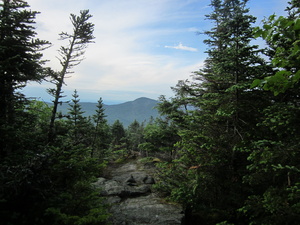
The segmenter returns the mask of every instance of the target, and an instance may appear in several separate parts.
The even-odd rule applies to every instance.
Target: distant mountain
[[[135,120],[141,123],[145,121],[148,122],[151,117],[155,118],[159,116],[159,114],[156,108],[158,101],[148,98],[142,97],[135,100],[119,104],[111,105],[104,105],[105,110],[104,112],[107,116],[106,118],[109,124],[113,124],[117,119],[126,127],[131,124]],[[84,116],[90,116],[94,115],[97,108],[97,103],[84,102],[80,102],[83,111],[85,111]],[[64,103],[58,107],[58,111],[61,111],[64,115],[68,111],[69,105],[66,103]]]

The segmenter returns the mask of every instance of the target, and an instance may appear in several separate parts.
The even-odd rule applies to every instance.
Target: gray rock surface
[[[113,224],[119,225],[123,224],[130,225],[159,224],[164,225],[172,225],[181,224],[182,216],[181,212],[181,208],[176,205],[173,205],[164,203],[158,198],[151,194],[150,195],[138,197],[139,198],[129,198],[123,201],[119,204],[112,205],[111,211],[113,214],[112,220]]]
[[[112,168],[105,178],[101,177],[93,184],[101,189],[101,195],[106,197],[106,202],[110,205],[111,221],[112,225],[141,225],[148,224],[174,225],[180,225],[184,215],[182,212],[182,207],[178,205],[166,203],[163,199],[159,198],[155,193],[152,193],[151,187],[155,182],[155,180],[151,174],[151,171],[140,165],[135,160],[116,167]]]

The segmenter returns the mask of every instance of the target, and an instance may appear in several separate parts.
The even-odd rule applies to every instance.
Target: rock
[[[122,199],[120,197],[116,196],[109,196],[108,198],[107,196],[105,203],[110,205],[113,204],[120,203]]]
[[[119,182],[126,182],[129,178],[130,180],[130,176],[132,176],[132,177],[136,182],[136,183],[140,184],[143,183],[143,179],[148,175],[145,172],[141,171],[134,171],[136,172],[124,173],[119,172],[115,174],[112,178],[113,179]]]
[[[111,211],[113,215],[112,219],[112,224],[117,225],[125,224],[136,225],[152,224],[159,225],[159,224],[164,225],[180,225],[184,215],[183,216],[182,210],[180,206],[163,203],[157,198],[152,195],[144,196],[137,198],[129,198],[117,205],[112,206]]]
[[[118,168],[113,171],[112,170],[112,175],[114,176],[118,175],[118,173],[126,174],[127,172],[127,174],[131,172],[133,172],[137,170],[137,165],[135,164],[127,163],[129,164],[125,164]]]
[[[147,185],[140,185],[142,186],[127,188],[127,192],[125,196],[131,196],[131,197],[135,196],[139,196],[143,195],[147,193],[150,193],[151,191],[150,187]]]
[[[103,182],[99,182],[99,180],[98,179],[97,186],[99,189],[100,187],[100,194],[103,196],[118,196],[123,198],[126,197],[130,197],[143,195],[151,192],[150,186],[148,185],[130,186],[129,187],[125,181],[125,183],[121,183],[117,181],[113,180],[106,180]]]
[[[101,190],[100,194],[104,196],[109,196],[113,195],[120,196],[124,191],[124,185],[122,185],[118,182],[114,180],[107,180],[106,182],[99,186]]]
[[[126,184],[130,186],[134,186],[138,184],[135,183],[137,183],[135,179],[134,179],[132,175],[125,181]]]
[[[151,192],[151,185],[155,183],[154,179],[151,175],[154,169],[152,168],[148,170],[140,166],[138,167],[136,163],[131,162],[111,169],[109,175],[109,179],[100,178],[93,184],[100,189],[100,194],[106,198],[106,203],[110,205],[109,212],[112,215],[110,221],[112,225],[155,225],[180,225],[184,215],[182,212],[182,208],[180,205],[170,204],[167,203]]]
[[[106,179],[102,177],[99,177],[96,182],[95,181],[92,185],[96,188],[101,188],[106,181]]]
[[[150,176],[146,176],[143,180],[144,183],[147,184],[155,184],[154,178]]]

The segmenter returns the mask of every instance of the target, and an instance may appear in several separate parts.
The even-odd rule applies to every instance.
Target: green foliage
[[[140,124],[136,119],[135,121],[131,123],[127,129],[126,136],[127,136],[128,144],[129,144],[128,148],[133,151],[139,151],[139,145],[143,140],[143,135],[144,129],[143,124]]]
[[[157,118],[153,123],[147,124],[144,130],[144,137],[143,135],[144,142],[143,142],[139,145],[139,149],[144,152],[147,156],[151,155],[155,155],[155,153],[161,153],[161,157],[164,157],[170,160],[176,157],[176,149],[174,145],[178,140],[179,142],[179,137],[177,134],[177,130],[175,124],[167,120]]]
[[[34,25],[36,16],[39,12],[27,10],[28,4],[23,1],[15,1],[3,0],[0,4],[0,61],[0,88],[1,92],[0,97],[0,132],[1,136],[0,145],[0,156],[3,157],[12,153],[14,146],[13,140],[18,138],[14,130],[18,128],[21,124],[17,114],[23,113],[20,111],[24,106],[24,96],[17,91],[25,86],[27,82],[34,81],[42,81],[46,76],[42,67],[43,63],[41,50],[47,46],[49,46],[49,42],[37,39]]]
[[[209,46],[208,55],[204,68],[194,73],[194,81],[180,81],[174,89],[176,96],[169,101],[163,98],[159,108],[163,115],[172,121],[177,129],[176,134],[180,136],[175,146],[178,150],[179,159],[172,161],[171,165],[166,166],[162,173],[163,180],[160,184],[168,190],[172,198],[184,204],[188,213],[200,215],[200,220],[208,224],[226,223],[243,224],[247,223],[247,218],[237,212],[247,198],[249,190],[249,185],[243,182],[243,177],[247,172],[247,165],[248,151],[242,151],[252,140],[258,134],[256,125],[262,114],[261,109],[271,104],[268,94],[255,89],[249,89],[250,84],[256,79],[260,78],[269,73],[270,68],[260,56],[257,47],[250,44],[253,37],[251,24],[255,23],[255,18],[247,13],[250,11],[246,8],[247,1],[234,0],[230,1],[212,0],[211,5],[214,11],[206,17],[213,22],[214,26],[210,31],[205,32],[209,38],[204,42]]]
[[[248,165],[249,174],[244,177],[244,181],[250,184],[255,189],[255,194],[251,195],[243,208],[244,213],[250,216],[254,224],[296,224],[295,221],[299,220],[299,171],[299,140],[300,136],[299,129],[299,107],[291,104],[281,103],[276,103],[264,110],[264,117],[258,127],[264,130],[264,134],[263,139],[253,142],[252,151],[247,159],[252,163]]]
[[[50,217],[53,224],[98,224],[105,221],[107,219],[107,215],[103,206],[102,201],[98,193],[91,185],[99,171],[103,165],[99,165],[96,160],[89,157],[89,152],[86,148],[79,146],[76,147],[72,146],[65,146],[63,151],[54,149],[54,152],[56,161],[53,161],[52,170],[53,175],[52,188],[58,192],[49,199],[49,208],[46,209],[46,215]]]
[[[1,163],[1,175],[3,176],[1,180],[1,193],[0,197],[1,201],[0,207],[1,221],[5,224],[32,224],[33,221],[38,224],[81,224],[91,224],[89,223],[83,223],[83,218],[88,221],[103,218],[100,222],[104,220],[107,216],[100,197],[91,185],[100,170],[102,165],[100,165],[89,157],[88,149],[80,146],[75,147],[71,145],[66,144],[58,148],[51,147],[40,149],[40,155],[35,152],[25,152],[22,159],[14,158],[11,157],[9,161]],[[62,213],[67,219],[68,223],[62,223],[61,215],[53,213],[53,210]]]
[[[125,135],[125,130],[122,123],[118,120],[117,119],[111,127],[111,131],[113,139],[112,142],[113,147],[115,145],[121,145],[119,144],[124,143],[125,138],[126,134]]]
[[[81,109],[80,100],[78,99],[79,95],[78,95],[76,90],[75,90],[73,95],[72,103],[68,105],[70,106],[67,116],[67,120],[66,120],[68,127],[68,135],[71,141],[74,145],[83,144],[87,147],[91,145],[92,141],[92,136],[93,126],[89,119],[85,118],[83,115],[84,112]]]
[[[75,94],[68,120],[58,120],[56,124],[56,138],[51,139],[51,143],[48,142],[48,130],[47,126],[50,122],[53,111],[45,104],[39,101],[29,101],[21,94],[17,93],[17,89],[24,87],[28,81],[40,81],[47,75],[42,65],[40,50],[47,42],[36,39],[33,25],[36,12],[23,9],[29,5],[24,1],[15,1],[3,0],[0,5],[1,27],[0,53],[2,60],[0,73],[1,85],[0,102],[1,100],[0,121],[1,140],[0,147],[0,224],[18,224],[22,225],[33,224],[45,225],[50,224],[104,224],[108,215],[99,196],[99,190],[95,190],[92,185],[96,176],[98,176],[103,166],[90,157],[90,148],[87,136],[92,125],[87,119],[82,117],[79,102]],[[85,31],[92,27],[87,27],[80,30],[86,35]]]
[[[117,119],[111,127],[110,132],[111,130],[112,139],[110,147],[110,150],[112,155],[112,159],[117,160],[120,162],[122,162],[130,153],[131,152],[129,148],[128,147],[128,141],[126,135],[126,131],[124,128],[122,123],[118,120]]]
[[[249,157],[251,164],[247,167],[251,173],[245,177],[245,181],[249,182],[257,190],[255,194],[251,195],[242,210],[251,217],[253,224],[296,224],[299,219],[299,181],[299,139],[300,135],[299,130],[299,106],[298,102],[299,90],[299,41],[300,37],[299,16],[299,1],[291,1],[287,7],[288,15],[287,17],[271,15],[265,22],[262,28],[256,28],[255,33],[256,37],[262,37],[267,43],[269,48],[268,51],[275,72],[262,80],[256,80],[251,87],[261,86],[266,90],[272,91],[279,98],[275,98],[274,103],[263,110],[263,115],[258,127],[264,131],[264,135],[257,141],[253,143],[253,150]]]
[[[272,49],[271,58],[271,62],[274,68],[276,68],[275,73],[271,76],[266,77],[262,80],[256,80],[252,83],[252,87],[262,86],[266,90],[272,91],[275,96],[281,93],[283,93],[287,90],[294,87],[298,82],[300,78],[299,62],[300,58],[300,21],[299,12],[293,13],[290,8],[288,10],[290,15],[286,17],[281,16],[277,18],[274,14],[268,18],[269,19],[264,21],[262,28],[256,27],[255,31],[255,36],[263,38]],[[292,8],[297,6],[296,5],[292,5]]]
[[[214,10],[208,17],[216,25],[207,34],[210,38],[204,42],[209,46],[208,55],[204,68],[194,73],[194,82],[180,80],[174,89],[175,97],[168,101],[162,96],[159,111],[173,123],[177,129],[172,131],[181,136],[175,145],[179,158],[168,163],[162,163],[157,188],[167,193],[172,199],[185,205],[187,215],[197,215],[198,220],[206,224],[296,224],[299,219],[299,123],[299,33],[299,2],[292,1],[288,17],[279,17],[271,16],[262,28],[256,28],[254,34],[265,39],[269,46],[264,50],[258,50],[256,46],[251,46],[250,42],[253,37],[253,30],[250,25],[256,20],[247,14],[246,1],[229,1],[213,0],[211,4]],[[148,135],[146,126],[145,137],[153,135],[155,141],[160,135],[153,126]],[[264,53],[272,59],[270,65],[262,59],[258,53]],[[275,97],[269,94],[268,89],[274,93]],[[147,143],[146,148],[153,147]]]
[[[94,156],[100,159],[100,160],[104,160],[108,156],[109,152],[109,146],[111,142],[112,136],[111,138],[110,128],[105,118],[106,116],[104,112],[105,110],[103,107],[102,98],[100,98],[98,102],[97,107],[96,114],[93,115],[93,121],[95,125],[93,137],[92,148],[91,156],[94,157]]]
[[[254,33],[267,41],[267,49],[259,50],[250,43],[253,38],[253,29],[251,25],[255,20],[246,7],[247,0],[211,0],[213,12],[207,16],[215,25],[207,34],[208,56],[204,68],[194,73],[192,81],[180,81],[173,89],[175,96],[169,100],[162,96],[158,108],[163,117],[144,126],[135,120],[126,131],[118,119],[110,128],[107,124],[101,97],[98,103],[96,114],[91,118],[84,117],[76,90],[66,117],[57,118],[56,109],[52,110],[45,104],[39,101],[29,101],[15,91],[33,79],[39,81],[44,77],[40,52],[36,52],[32,49],[41,49],[47,42],[35,40],[32,24],[36,13],[22,9],[28,6],[24,1],[4,1],[1,5],[1,30],[0,53],[4,63],[0,72],[1,100],[0,118],[1,138],[0,187],[0,224],[58,224],[79,225],[106,224],[108,216],[102,201],[92,184],[101,171],[107,158],[121,162],[133,151],[139,151],[161,159],[146,158],[146,161],[155,161],[158,169],[155,187],[167,195],[169,199],[180,203],[184,206],[187,217],[195,216],[202,224],[297,224],[300,219],[300,157],[299,60],[300,3],[295,0],[291,0],[287,18],[272,16],[264,22],[262,28],[255,28]],[[65,76],[75,64],[81,62],[84,48],[92,41],[93,24],[88,22],[91,16],[84,10],[79,16],[71,15],[71,22],[74,27],[74,34],[62,33],[60,38],[70,40],[70,46],[60,48],[62,69],[60,73],[48,70],[58,88],[49,91],[55,96],[55,106],[62,95],[61,89]],[[265,53],[271,60],[269,64],[259,57],[259,53]],[[47,137],[49,123],[53,125]]]
[[[72,14],[70,16],[70,20],[72,24],[73,28],[73,32],[70,34],[66,32],[63,32],[59,34],[61,40],[68,40],[68,46],[60,46],[59,53],[60,57],[58,58],[63,69],[59,72],[54,71],[49,69],[49,74],[52,80],[56,87],[55,89],[49,89],[48,92],[50,94],[54,97],[52,114],[49,126],[48,141],[53,143],[55,136],[55,129],[54,125],[56,117],[59,101],[63,96],[64,98],[62,88],[65,83],[65,79],[67,74],[71,73],[71,69],[75,66],[79,64],[83,60],[82,56],[84,55],[85,51],[84,51],[88,44],[93,42],[94,37],[93,34],[94,28],[94,24],[88,21],[93,16],[89,14],[89,10],[81,10],[79,16]]]

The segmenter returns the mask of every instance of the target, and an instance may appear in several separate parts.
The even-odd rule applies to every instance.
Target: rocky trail
[[[152,186],[155,182],[154,174],[155,168],[154,163],[142,163],[138,160],[131,160],[125,163],[109,165],[105,171],[103,177],[98,178],[98,180],[95,184],[96,186],[101,188],[101,195],[105,197],[109,207],[109,211],[111,214],[111,223],[114,225],[144,225],[148,224],[173,225],[181,224],[184,216],[181,206],[174,204],[168,203],[156,193],[153,190]]]

